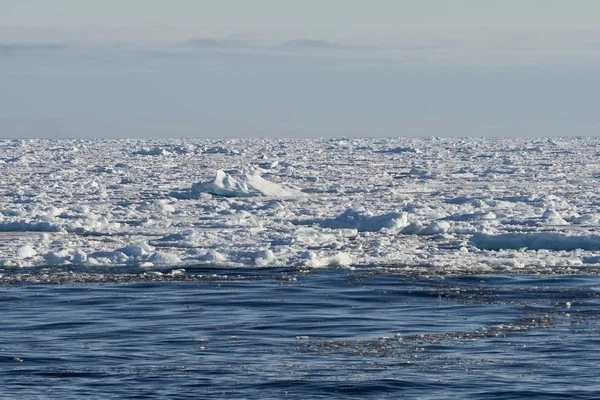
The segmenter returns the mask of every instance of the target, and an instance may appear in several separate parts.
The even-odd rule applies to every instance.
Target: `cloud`
[[[300,38],[284,42],[277,46],[278,49],[289,50],[329,50],[352,49],[360,48],[357,46],[330,41],[325,40],[313,39]]]
[[[321,39],[300,38],[284,41],[278,41],[273,38],[251,39],[221,39],[206,37],[194,37],[182,43],[183,47],[188,50],[200,50],[208,52],[221,52],[247,54],[257,55],[262,54],[265,56],[288,55],[296,53],[301,54],[309,54],[313,52],[322,52],[326,51],[331,53],[347,51],[358,51],[370,49],[378,49],[374,46],[361,46],[349,43],[345,43]]]
[[[234,52],[237,51],[245,53],[249,52],[254,53],[276,54],[281,53],[305,52],[333,50],[342,51],[342,50],[355,51],[371,49],[377,49],[376,46],[357,45],[352,43],[341,42],[323,39],[306,38],[281,39],[273,36],[239,35],[236,37],[223,38],[205,37],[193,37],[178,45],[189,50],[220,51]]]
[[[68,46],[62,43],[33,43],[25,42],[21,43],[17,42],[11,43],[4,43],[0,42],[0,55],[5,55],[21,53],[32,52],[57,51],[66,49]]]
[[[190,39],[182,44],[186,47],[196,49],[216,50],[223,49],[231,49],[249,47],[247,43],[226,39],[219,39],[204,37],[195,37]]]

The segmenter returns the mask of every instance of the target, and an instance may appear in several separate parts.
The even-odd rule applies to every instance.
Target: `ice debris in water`
[[[320,256],[315,253],[311,251],[306,251],[302,256],[305,260],[304,265],[310,267],[314,268],[333,267],[347,267],[352,265],[352,259],[347,253],[340,252],[332,256]]]

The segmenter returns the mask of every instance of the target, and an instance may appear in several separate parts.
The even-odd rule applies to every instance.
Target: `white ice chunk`
[[[202,261],[209,263],[222,263],[226,261],[227,257],[217,251],[213,250],[209,250],[208,252],[203,255],[199,258]]]
[[[265,266],[271,263],[275,260],[275,256],[273,252],[269,249],[265,249],[267,250],[262,250],[255,253],[254,257],[254,261],[257,266]]]
[[[353,261],[351,256],[344,252],[340,252],[333,256],[320,256],[315,253],[311,251],[306,251],[301,255],[301,259],[306,260],[303,265],[314,268],[321,268],[330,266],[341,267],[343,266],[346,267],[351,265]]]
[[[24,259],[31,258],[37,255],[37,251],[30,246],[29,245],[25,245],[20,247],[19,247],[17,251],[17,257],[20,259]]]
[[[80,250],[76,250],[73,255],[72,260],[73,263],[76,264],[83,264],[87,262],[87,256],[84,252]]]
[[[143,257],[149,254],[152,250],[154,249],[145,242],[140,242],[140,243],[127,246],[116,250],[123,253],[129,257]]]
[[[450,224],[446,221],[441,220],[437,221],[432,222],[418,233],[418,234],[425,235],[433,235],[445,233],[449,231],[451,227]]]
[[[360,232],[373,232],[380,231],[385,228],[392,230],[399,230],[408,225],[407,218],[407,213],[394,212],[381,215],[374,215],[369,212],[360,211],[349,208],[337,217],[330,219],[311,220],[301,221],[295,221],[296,224],[301,224],[305,225],[315,223],[324,228],[337,229],[355,229]]]
[[[292,197],[297,196],[301,193],[291,189],[287,189],[275,183],[266,180],[255,170],[245,173],[239,180],[221,170],[218,170],[215,177],[212,181],[195,183],[191,189],[192,194],[208,193],[220,196],[231,197],[246,197],[259,196],[282,197]]]
[[[542,216],[542,219],[546,221],[547,223],[555,225],[568,225],[568,222],[564,220],[561,216],[556,210],[552,209],[547,209]]]
[[[275,183],[263,179],[260,175],[257,170],[252,170],[245,175],[245,180],[247,185],[250,190],[253,190],[260,194],[265,196],[276,197],[290,197],[297,196],[298,192],[283,188],[283,187]]]
[[[200,182],[193,184],[191,189],[192,193],[208,193],[221,196],[232,197],[248,197],[252,195],[245,182],[240,182],[230,175],[221,170],[217,170],[215,178],[211,181],[205,182]]]
[[[176,254],[164,252],[155,252],[149,257],[148,261],[156,265],[172,265],[179,264],[183,261]]]
[[[413,234],[417,234],[423,230],[423,224],[418,221],[413,221],[415,222],[412,222],[404,228],[402,229],[400,233],[409,235]]]

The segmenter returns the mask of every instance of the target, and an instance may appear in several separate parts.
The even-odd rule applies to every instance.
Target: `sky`
[[[305,0],[297,2],[278,0],[0,0],[0,138],[27,137],[318,137],[367,136],[597,136],[600,132],[600,18],[599,0],[369,0]]]

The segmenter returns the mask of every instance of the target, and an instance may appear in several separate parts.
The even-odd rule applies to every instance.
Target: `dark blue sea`
[[[403,276],[364,267],[355,270],[333,269],[309,272],[269,269],[185,271],[205,274],[191,279],[154,281],[132,277],[65,280],[51,277],[38,283],[23,278],[0,286],[0,399],[333,399],[419,398],[424,399],[497,399],[544,398],[599,399],[600,391],[600,276],[483,275],[479,276]]]

